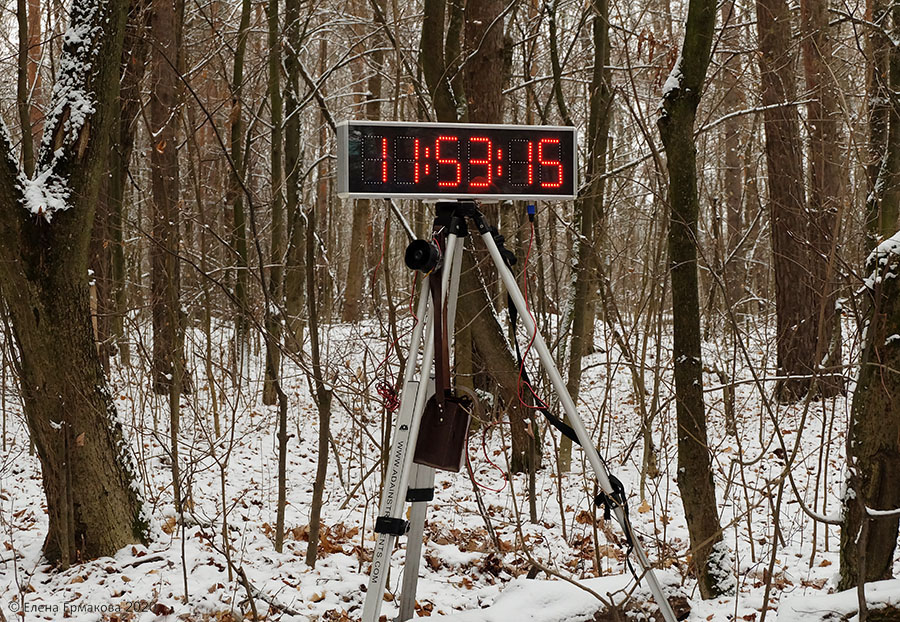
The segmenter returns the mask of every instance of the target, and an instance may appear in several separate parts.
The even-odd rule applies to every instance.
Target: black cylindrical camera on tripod
[[[438,246],[431,241],[422,239],[418,239],[410,243],[407,248],[405,254],[405,262],[408,267],[413,270],[417,270],[427,274],[431,272],[440,266],[442,258],[442,254]]]

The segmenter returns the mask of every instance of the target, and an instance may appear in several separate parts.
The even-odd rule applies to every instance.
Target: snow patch
[[[53,167],[36,174],[35,179],[26,179],[23,174],[18,181],[23,197],[25,208],[34,215],[42,216],[49,222],[55,212],[67,210],[69,206],[68,200],[70,196],[70,190],[65,180],[56,175]]]
[[[717,585],[719,585],[723,594],[733,594],[736,588],[736,584],[731,559],[731,553],[727,545],[724,540],[719,540],[711,548],[707,564],[709,573]]]
[[[100,47],[99,42],[104,34],[102,26],[101,4],[93,0],[75,0],[71,8],[69,25],[63,37],[63,48],[58,74],[51,97],[52,107],[45,122],[46,130],[42,138],[39,161],[40,165],[31,180],[20,173],[18,182],[23,195],[23,206],[32,214],[43,217],[49,222],[55,212],[68,209],[71,192],[65,179],[56,172],[67,154],[66,146],[73,147],[92,114],[97,111],[93,95],[83,87],[91,82],[90,77],[95,71],[94,64]]]
[[[865,264],[870,273],[865,282],[865,286],[870,289],[886,278],[891,278],[897,276],[889,269],[889,264],[894,261],[900,259],[900,230],[894,235],[880,243],[868,256]]]
[[[785,598],[778,609],[778,622],[799,622],[814,619],[823,619],[823,612],[830,612],[837,619],[857,619],[858,609],[858,595],[855,588],[850,590],[827,595],[801,596]],[[886,606],[900,606],[900,580],[893,579],[869,583],[865,587],[867,607],[870,612]]]
[[[683,80],[682,61],[682,56],[680,52],[676,61],[663,86],[663,90],[662,92],[663,98],[669,97],[671,93],[681,88]]]

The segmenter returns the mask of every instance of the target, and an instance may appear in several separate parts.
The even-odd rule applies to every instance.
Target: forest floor
[[[110,383],[138,462],[152,527],[152,541],[60,571],[42,561],[41,548],[47,524],[39,461],[30,453],[19,402],[9,378],[4,382],[5,446],[0,459],[0,611],[7,620],[251,620],[247,590],[233,570],[245,572],[260,619],[284,621],[358,620],[365,595],[381,475],[378,446],[387,420],[374,384],[396,379],[397,355],[385,356],[386,338],[376,322],[332,326],[323,344],[335,393],[318,562],[313,570],[304,563],[319,430],[317,412],[304,371],[292,362],[283,366],[291,429],[287,469],[286,537],[282,554],[273,549],[277,494],[276,408],[262,405],[261,351],[253,347],[238,384],[228,361],[229,328],[214,332],[212,373],[221,433],[216,437],[202,332],[191,332],[189,352],[196,390],[183,398],[180,452],[189,498],[185,528],[177,523],[172,501],[166,401],[150,392],[146,368],[115,367]],[[705,363],[727,371],[736,381],[737,437],[725,434],[721,385],[716,374],[705,374],[711,447],[724,537],[733,557],[734,594],[703,602],[690,575],[687,531],[676,480],[677,460],[670,372],[660,373],[654,400],[655,371],[671,367],[671,348],[636,333],[630,338],[645,364],[630,368],[601,323],[595,341],[604,348],[586,359],[580,411],[612,470],[628,490],[633,525],[666,587],[690,606],[689,620],[761,620],[769,586],[767,621],[820,619],[827,611],[855,612],[856,594],[836,594],[839,529],[814,522],[801,509],[791,485],[780,489],[775,481],[796,449],[790,472],[805,505],[820,514],[837,516],[843,479],[843,448],[850,402],[844,397],[781,407],[761,397],[771,391],[771,383],[756,384],[741,351],[723,342],[706,344]],[[558,475],[553,457],[557,440],[542,434],[543,466],[536,475],[532,516],[526,476],[505,479],[508,426],[490,424],[471,434],[468,453],[486,513],[479,513],[475,487],[466,473],[437,473],[435,502],[429,507],[416,608],[419,615],[461,622],[530,620],[544,622],[590,620],[603,606],[591,593],[543,572],[529,580],[530,558],[612,600],[652,614],[654,607],[645,585],[637,588],[626,567],[621,530],[593,507],[594,480],[576,446],[570,473]],[[643,447],[641,411],[660,412],[651,422],[660,475],[642,479]],[[405,539],[401,537],[381,614],[396,616]],[[762,376],[770,353],[765,339],[744,335],[755,370]],[[871,602],[900,601],[900,581],[867,586]],[[227,517],[231,570],[223,551],[223,506]],[[635,394],[634,375],[644,375],[645,395]],[[499,547],[488,537],[487,522],[496,534]],[[537,377],[536,356],[527,363]],[[553,399],[540,383],[539,394]]]

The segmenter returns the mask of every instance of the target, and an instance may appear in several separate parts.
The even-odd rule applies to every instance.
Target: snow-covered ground
[[[229,373],[228,328],[215,333],[213,373],[221,433],[216,437],[200,332],[190,334],[195,391],[183,398],[181,456],[190,495],[186,528],[177,525],[172,503],[166,403],[150,391],[146,371],[137,365],[114,369],[111,385],[138,460],[144,494],[152,517],[152,541],[60,572],[41,561],[41,547],[47,523],[38,459],[30,454],[19,402],[7,385],[5,450],[0,459],[0,610],[8,620],[232,620],[250,616],[246,587],[227,566],[222,517],[227,516],[227,542],[232,563],[274,606],[255,596],[259,617],[286,622],[359,619],[366,586],[380,482],[379,447],[386,421],[374,383],[397,377],[397,356],[385,356],[386,336],[375,321],[356,326],[332,325],[324,342],[334,389],[332,442],[317,566],[311,570],[304,562],[318,438],[318,417],[305,373],[295,363],[285,362],[284,380],[292,432],[288,456],[285,552],[276,554],[273,544],[277,494],[276,408],[261,405],[261,351],[252,351],[239,387]],[[588,357],[579,408],[612,469],[629,491],[632,521],[666,588],[687,598],[691,620],[759,620],[772,557],[778,476],[797,442],[800,450],[791,472],[808,508],[836,516],[843,477],[843,445],[849,403],[845,397],[784,408],[765,404],[746,364],[737,364],[736,403],[739,437],[725,435],[721,392],[716,375],[706,374],[709,427],[725,542],[732,552],[736,594],[703,602],[689,573],[688,537],[675,476],[677,464],[672,393],[668,371],[660,379],[658,400],[654,406],[654,346],[651,339],[645,360],[645,408],[660,410],[652,423],[661,474],[639,486],[643,450],[639,401],[628,366],[600,323],[596,339],[604,351]],[[626,569],[620,529],[592,507],[595,484],[576,447],[571,473],[558,476],[553,456],[554,440],[543,434],[544,463],[536,478],[535,521],[530,517],[527,478],[519,475],[504,482],[508,426],[492,424],[473,434],[468,452],[487,513],[480,514],[469,475],[438,472],[434,504],[429,507],[417,599],[417,614],[461,622],[529,620],[546,622],[588,620],[604,605],[589,591],[542,572],[530,580],[528,556],[617,604],[628,599],[649,613],[654,609],[646,586],[637,587]],[[817,525],[801,511],[790,486],[785,486],[780,514],[780,539],[775,553],[767,621],[801,620],[827,609],[853,614],[855,595],[834,595],[839,534],[836,528]],[[406,541],[401,537],[381,613],[395,617]],[[733,349],[710,342],[705,362],[727,370]],[[888,582],[868,587],[880,600],[900,601],[900,582]],[[751,337],[749,351],[756,364],[767,355],[763,341]],[[671,352],[662,344],[661,366],[671,368]],[[498,536],[499,550],[488,536],[487,522]]]

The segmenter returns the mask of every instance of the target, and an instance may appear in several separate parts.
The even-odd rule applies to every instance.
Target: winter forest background
[[[430,231],[432,207],[420,201],[339,200],[335,190],[335,124],[346,119],[573,125],[579,130],[580,190],[576,201],[539,202],[533,228],[521,201],[482,206],[518,257],[517,276],[594,440],[628,493],[633,523],[679,614],[694,620],[896,619],[900,450],[900,285],[900,5],[882,0],[821,1],[393,0],[17,0],[0,11],[0,344],[0,620],[357,620],[361,614],[392,422],[412,329],[416,276],[403,265],[407,222],[418,238]],[[605,620],[658,614],[648,590],[630,580],[622,532],[594,505],[595,481],[581,454],[535,413],[509,342],[504,292],[479,242],[464,264],[453,357],[456,385],[479,399],[461,473],[440,472],[428,518],[415,615],[471,620]],[[401,538],[381,612],[395,617],[406,540]],[[533,352],[525,359],[539,396],[560,410]]]

